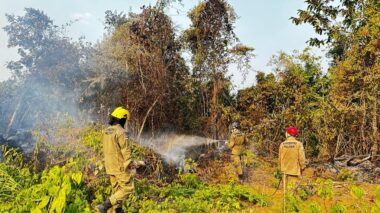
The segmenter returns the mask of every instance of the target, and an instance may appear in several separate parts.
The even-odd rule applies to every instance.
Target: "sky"
[[[301,51],[307,47],[306,41],[311,37],[315,36],[313,29],[307,25],[296,26],[290,22],[289,18],[297,15],[297,10],[305,8],[306,6],[303,0],[229,0],[228,2],[233,6],[239,18],[236,22],[235,31],[241,42],[256,49],[253,54],[257,55],[251,60],[252,70],[248,75],[244,82],[242,76],[233,66],[229,72],[236,89],[243,88],[254,84],[256,71],[270,72],[272,69],[268,64],[271,57],[281,51],[291,54],[293,50],[297,50]],[[101,40],[105,31],[104,28],[104,13],[106,10],[130,12],[139,12],[142,5],[154,4],[156,0],[0,0],[0,81],[8,79],[10,74],[6,67],[6,62],[19,59],[15,48],[7,48],[7,36],[2,28],[7,24],[5,14],[24,15],[24,7],[31,7],[39,9],[43,11],[53,20],[56,25],[61,25],[73,20],[79,20],[68,29],[68,35],[74,38],[85,36],[86,40],[95,43]],[[199,0],[183,0],[182,4],[174,4],[166,11],[168,15],[172,17],[178,33],[184,30],[191,23],[187,16],[187,12],[199,3]],[[324,52],[318,49],[313,49],[313,53],[319,56],[324,56]],[[322,62],[323,67],[327,67],[327,60],[323,57]]]

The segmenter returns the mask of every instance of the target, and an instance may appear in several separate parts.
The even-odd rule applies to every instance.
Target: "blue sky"
[[[272,55],[282,51],[290,53],[294,50],[302,50],[307,46],[305,42],[311,37],[315,35],[311,27],[306,25],[296,26],[292,24],[289,18],[297,14],[297,9],[305,8],[304,0],[229,0],[229,2],[234,8],[239,18],[236,23],[236,32],[242,43],[254,47],[256,56],[251,62],[253,69],[267,72],[271,72],[271,67],[267,65]],[[101,40],[104,32],[104,11],[109,10],[127,11],[139,12],[142,5],[154,4],[155,0],[46,0],[0,0],[0,28],[6,24],[5,13],[20,15],[24,13],[23,8],[27,7],[31,7],[43,10],[58,26],[71,20],[78,19],[80,20],[68,29],[68,34],[73,37],[85,36],[88,41],[95,42]],[[200,2],[198,0],[183,0],[183,6],[175,3],[167,12],[172,18],[176,25],[178,32],[180,32],[188,26],[190,22],[186,15],[189,10]],[[16,50],[7,48],[7,37],[4,31],[0,29],[0,81],[9,78],[10,75],[5,66],[6,61],[14,60],[18,58]],[[250,72],[246,80],[242,85],[242,76],[233,68],[229,71],[233,76],[233,81],[237,89],[252,85],[255,81],[255,71]],[[323,56],[325,54],[318,49],[313,49],[314,54]],[[325,58],[323,63],[326,68]]]

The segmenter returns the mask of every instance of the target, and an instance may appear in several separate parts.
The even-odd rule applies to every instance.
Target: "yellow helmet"
[[[117,119],[127,118],[128,120],[130,119],[130,115],[129,111],[125,109],[122,107],[117,107],[112,113],[111,115],[114,117],[119,118]]]

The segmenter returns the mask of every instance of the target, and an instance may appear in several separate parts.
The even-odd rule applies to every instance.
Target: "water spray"
[[[162,156],[167,163],[171,163],[178,164],[184,160],[188,154],[192,149],[196,149],[202,147],[213,147],[219,150],[223,150],[226,140],[219,140],[197,136],[187,135],[181,135],[171,133],[167,134],[161,134],[158,136],[153,138],[141,137],[140,144],[153,150]]]

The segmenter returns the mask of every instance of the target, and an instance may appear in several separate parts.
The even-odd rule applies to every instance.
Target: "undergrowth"
[[[213,210],[217,210],[221,212],[235,211],[255,205],[264,206],[268,206],[268,199],[266,195],[256,193],[244,186],[236,184],[232,182],[228,184],[208,184],[200,180],[196,174],[182,174],[173,182],[160,187],[151,184],[146,180],[142,180],[136,184],[136,195],[129,198],[131,202],[126,202],[126,209],[131,211],[140,209],[140,212],[148,212],[152,211],[167,212],[210,212]]]
[[[15,149],[2,148],[3,155],[0,162],[0,212],[57,212],[93,212],[95,205],[104,201],[111,193],[109,178],[105,173],[102,153],[101,132],[105,127],[99,126],[91,126],[81,131],[79,139],[74,147],[65,149],[65,152],[72,153],[67,159],[62,162],[57,163],[53,161],[38,163],[44,168],[36,167],[35,161],[47,158],[26,157]],[[270,207],[277,202],[282,203],[282,200],[274,200],[271,196],[256,192],[248,186],[232,181],[228,183],[221,183],[205,181],[196,173],[188,173],[184,171],[169,174],[165,173],[161,159],[149,149],[133,144],[133,157],[147,162],[147,166],[135,177],[135,191],[124,203],[124,209],[128,212],[239,212],[258,207],[263,208]],[[292,196],[287,197],[287,210],[291,212],[347,212],[351,211],[364,212],[380,212],[380,185],[376,191],[374,200],[371,205],[363,199],[367,192],[358,186],[352,184],[349,190],[351,198],[356,202],[351,205],[343,204],[334,200],[333,185],[333,181],[320,179],[308,185],[300,185]],[[53,156],[62,155],[62,151],[49,145],[47,140],[35,147],[38,149],[43,147],[44,151],[37,150],[33,153],[45,154]],[[196,171],[197,163],[189,160],[191,168],[187,170]],[[281,175],[277,172],[274,176],[280,181]],[[318,203],[311,197],[318,197],[322,202]]]

